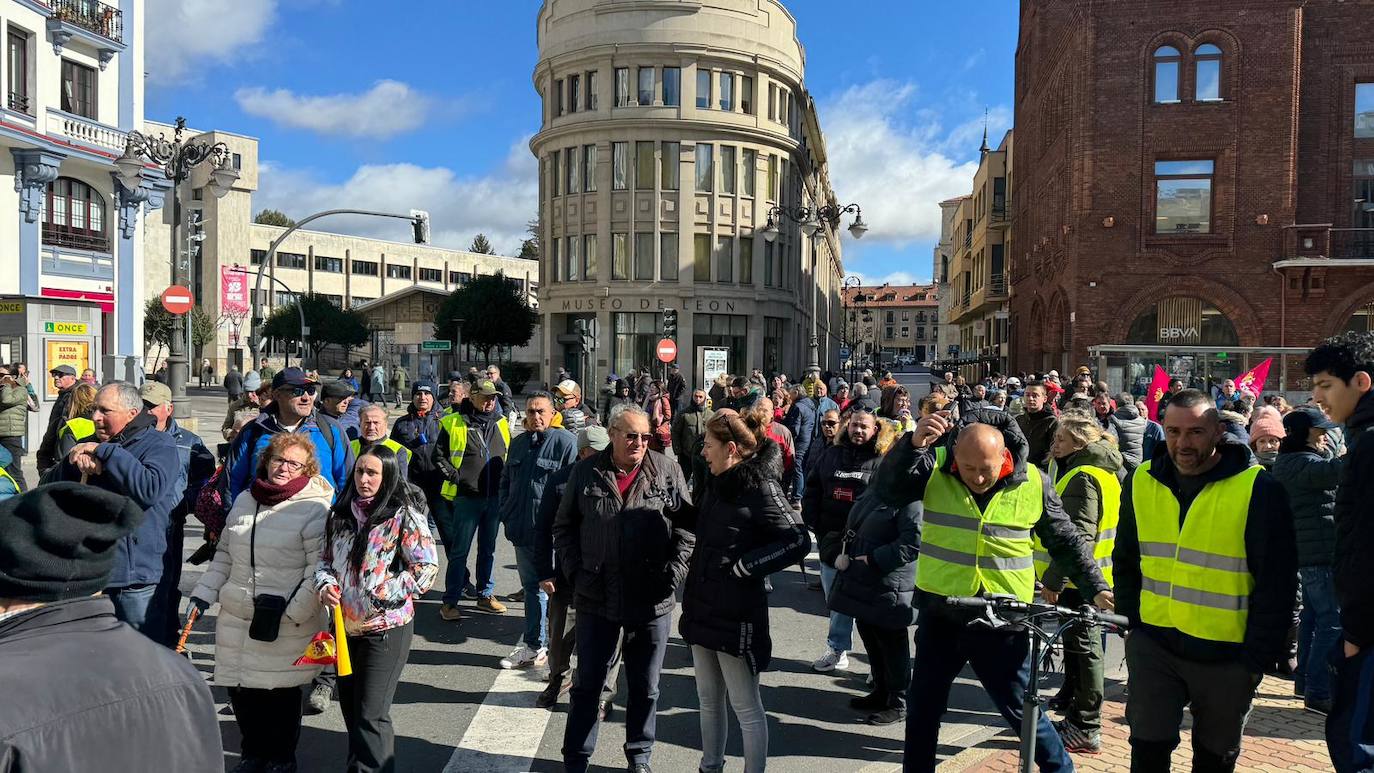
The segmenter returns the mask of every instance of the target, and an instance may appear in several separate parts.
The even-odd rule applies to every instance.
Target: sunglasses
[[[313,396],[316,394],[317,388],[313,385],[308,385],[306,386],[298,386],[290,388],[290,393],[293,398],[299,398],[306,395]]]
[[[859,404],[848,407],[846,410],[852,413],[863,413],[872,414],[876,413],[875,409],[866,404]]]
[[[633,433],[627,432],[622,434],[627,440],[631,440],[646,444],[650,442],[653,437],[653,433]]]
[[[825,427],[834,427],[839,425],[839,421],[824,421],[820,424]]]

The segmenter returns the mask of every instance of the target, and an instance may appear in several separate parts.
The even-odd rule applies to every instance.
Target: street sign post
[[[452,342],[447,340],[427,340],[422,342],[421,347],[423,351],[450,351],[452,348]]]
[[[846,346],[839,348],[839,357],[842,362],[847,361],[850,357],[852,352],[850,348]]]
[[[676,359],[677,355],[677,344],[672,340],[666,338],[659,341],[656,348],[657,358],[663,363],[670,363]]]
[[[194,302],[192,293],[189,288],[178,285],[171,285],[161,295],[161,302],[165,310],[174,315],[180,315],[188,313],[193,308]]]

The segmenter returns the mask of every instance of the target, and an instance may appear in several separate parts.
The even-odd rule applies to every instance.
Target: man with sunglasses
[[[262,450],[266,448],[272,435],[282,432],[307,433],[316,449],[322,475],[334,489],[336,497],[347,487],[354,461],[346,433],[337,422],[317,409],[318,384],[297,367],[288,367],[276,373],[272,380],[271,402],[264,406],[258,417],[244,427],[231,446],[228,465],[229,503],[251,484]]]

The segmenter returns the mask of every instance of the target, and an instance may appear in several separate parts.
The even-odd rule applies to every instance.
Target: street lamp
[[[842,295],[844,324],[842,329],[844,332],[845,344],[849,351],[850,373],[850,383],[854,381],[858,330],[858,319],[851,319],[850,303],[857,305],[863,302],[863,297],[862,293],[855,293],[851,300],[850,291],[860,289],[862,281],[857,275],[850,275],[843,280],[842,287]]]
[[[778,224],[783,217],[799,224],[801,230],[812,242],[812,269],[811,276],[813,288],[811,314],[810,363],[807,370],[819,372],[818,300],[817,293],[819,284],[816,274],[816,253],[814,238],[824,225],[835,231],[846,213],[852,213],[855,219],[849,229],[851,236],[859,240],[869,229],[863,220],[860,205],[850,204],[842,207],[836,204],[828,204],[817,207],[788,207],[776,205],[768,210],[763,235],[768,242],[774,242],[779,234]]]
[[[213,165],[207,186],[216,198],[221,198],[231,190],[239,175],[231,163],[232,155],[224,142],[210,143],[193,139],[182,140],[186,125],[184,117],[177,117],[173,137],[170,141],[163,133],[154,138],[136,131],[127,132],[125,153],[114,162],[121,185],[130,191],[137,191],[143,183],[145,171],[149,166],[160,169],[164,177],[172,182],[173,217],[170,240],[173,284],[190,286],[191,260],[189,249],[184,263],[180,258],[178,231],[181,224],[180,188],[197,166],[210,161]],[[168,385],[172,393],[175,417],[189,420],[191,409],[185,390],[189,379],[190,350],[189,333],[191,327],[188,313],[174,316],[168,360]]]

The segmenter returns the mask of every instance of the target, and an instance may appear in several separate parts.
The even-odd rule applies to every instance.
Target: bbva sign
[[[1159,329],[1159,340],[1163,341],[1194,338],[1200,338],[1200,333],[1197,327],[1164,327]]]

